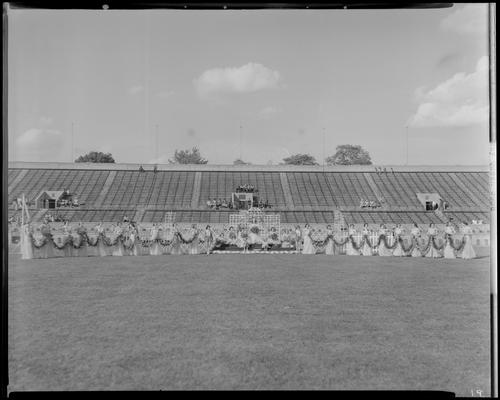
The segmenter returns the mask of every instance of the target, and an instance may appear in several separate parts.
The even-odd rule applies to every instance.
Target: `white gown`
[[[404,256],[401,244],[399,242],[399,237],[401,236],[402,232],[403,231],[399,228],[396,228],[394,231],[394,240],[397,240],[397,243],[395,248],[393,251],[392,255],[398,257]]]
[[[21,237],[20,242],[21,240],[21,253],[22,259],[33,259],[33,246],[31,240],[30,232],[30,228],[29,225],[24,225],[23,227],[22,225]]]
[[[444,250],[444,258],[454,259],[455,258],[455,252],[449,242],[449,240],[446,236],[446,244]],[[445,229],[445,233],[451,236],[455,233],[454,229],[452,227],[448,227]],[[452,236],[450,240],[453,240]]]
[[[371,256],[373,255],[372,248],[371,249],[369,242],[368,244],[368,240],[371,240],[370,233],[367,229],[364,229],[362,232],[365,242],[361,250],[361,254],[364,256]]]
[[[118,239],[116,244],[114,246],[113,245],[112,256],[123,256],[124,254],[123,246],[120,240]],[[114,238],[112,239],[116,239],[116,237],[122,234],[122,229],[120,228],[116,228],[114,232]]]
[[[427,234],[428,232],[428,238],[431,242],[430,243],[429,248],[425,256],[429,258],[440,258],[441,256],[438,250],[435,249],[433,243],[432,238],[433,234],[435,239],[436,238],[437,230],[434,228],[429,228]]]
[[[205,247],[208,254],[213,248],[215,243],[214,239],[214,235],[212,231],[209,229],[205,229]]]
[[[296,231],[295,229],[295,247],[298,252],[301,252],[302,250],[302,235],[301,231],[297,229]]]
[[[465,244],[460,256],[464,259],[472,259],[476,257],[476,254],[472,245],[472,228],[468,226],[465,226],[462,230],[462,232],[465,236]]]
[[[379,256],[392,256],[392,251],[386,247],[384,241],[380,239],[380,244],[378,248],[378,252]],[[379,236],[382,235],[386,235],[386,239],[389,245],[390,243],[390,234],[388,234],[387,230],[383,229],[382,228],[379,232]]]
[[[155,227],[154,226],[151,230],[151,235],[150,240],[154,241],[150,244],[150,255],[154,255],[155,256],[160,255],[162,254],[161,245],[156,241],[159,237],[159,230]]]
[[[331,230],[327,230],[327,235],[328,239],[325,249],[325,254],[328,255],[334,255],[335,251],[334,252],[334,247],[335,245],[333,239],[333,231]]]
[[[255,225],[252,225],[249,230],[249,234],[248,243],[252,245],[262,243],[262,241],[259,235],[259,234],[252,232],[252,228],[257,227],[259,226]]]
[[[354,247],[351,241],[351,236],[353,241],[357,241],[358,239],[357,231],[354,229],[349,229],[348,232],[349,237],[346,246],[346,255],[351,256],[360,255],[360,252],[354,249]],[[360,243],[356,242],[356,246]]]
[[[316,252],[314,247],[313,244],[311,236],[311,232],[309,229],[305,229],[304,232],[304,240],[303,245],[302,254],[315,254]]]
[[[103,227],[102,226],[98,226],[97,228],[97,232],[99,237],[99,241],[97,246],[98,248],[98,252],[101,257],[108,256],[109,252],[107,251],[107,247],[105,243],[103,243],[103,239],[105,236],[105,231]]]
[[[420,234],[420,229],[418,228],[413,228],[411,231],[412,238],[415,242],[415,245],[411,253],[411,257],[422,257],[422,254],[417,245],[418,243],[418,238]]]

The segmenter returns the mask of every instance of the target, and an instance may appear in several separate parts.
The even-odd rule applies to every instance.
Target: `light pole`
[[[158,124],[156,124],[155,127],[155,157],[157,163],[158,161],[158,150],[159,152],[158,145]]]
[[[323,143],[322,150],[323,166],[323,170],[324,172],[325,164],[325,148],[326,136],[325,129],[323,126]]]
[[[408,165],[408,154],[409,150],[408,141],[408,126],[406,126],[406,165]]]
[[[71,125],[71,162],[74,162],[74,122],[72,122]]]
[[[240,123],[239,130],[239,158],[241,162],[242,160],[242,126]]]

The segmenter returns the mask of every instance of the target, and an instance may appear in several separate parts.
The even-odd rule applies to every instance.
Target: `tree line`
[[[326,158],[325,162],[327,166],[340,165],[371,165],[372,161],[369,152],[364,149],[359,145],[353,145],[348,144],[337,146],[334,154]],[[175,150],[173,158],[168,160],[170,164],[207,164],[208,160],[202,157],[200,151],[196,146],[191,149],[181,150]],[[94,151],[88,153],[77,158],[74,162],[109,163],[115,163],[113,156],[109,153],[105,153]],[[298,153],[282,159],[281,165],[320,165],[312,155]],[[240,159],[236,159],[232,165],[251,165],[251,162],[244,161]]]

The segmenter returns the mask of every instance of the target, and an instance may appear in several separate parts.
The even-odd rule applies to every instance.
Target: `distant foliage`
[[[246,162],[240,159],[236,159],[235,161],[234,159],[233,165],[251,165],[251,163],[250,162]]]
[[[94,151],[92,151],[84,155],[78,157],[75,161],[75,162],[80,163],[115,163],[115,161],[113,157],[110,153],[106,153]]]
[[[176,150],[173,159],[169,160],[170,163],[175,164],[207,164],[209,160],[203,159],[201,155],[199,150],[197,147],[193,147],[191,150],[187,149],[188,150]]]
[[[296,154],[289,157],[283,159],[284,163],[284,164],[291,165],[319,165],[316,161],[314,157],[308,154]]]
[[[359,145],[339,145],[336,149],[336,153],[326,159],[327,165],[371,165],[372,163],[371,158],[369,153]]]

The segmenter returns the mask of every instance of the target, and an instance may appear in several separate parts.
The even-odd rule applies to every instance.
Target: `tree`
[[[291,165],[319,165],[313,156],[306,154],[296,154],[283,159],[284,163],[284,164]]]
[[[174,154],[174,158],[168,161],[173,164],[207,164],[209,160],[202,158],[199,150],[197,147],[193,147],[192,150],[186,149],[188,150],[176,150]]]
[[[246,162],[240,159],[236,159],[235,161],[234,159],[233,165],[251,165],[251,163],[250,162]]]
[[[336,147],[336,153],[326,159],[327,165],[372,165],[370,154],[359,145],[346,145],[340,145]]]
[[[80,163],[115,163],[115,161],[111,153],[106,153],[94,151],[90,151],[90,152],[84,155],[78,157],[75,161],[75,162]]]

